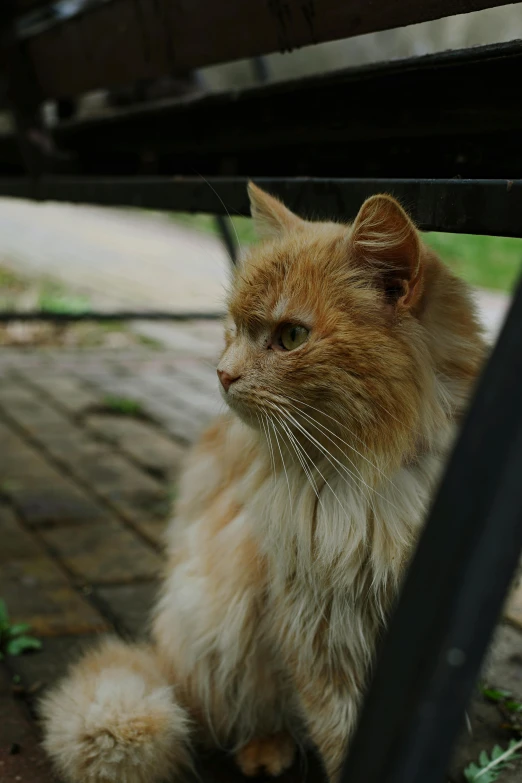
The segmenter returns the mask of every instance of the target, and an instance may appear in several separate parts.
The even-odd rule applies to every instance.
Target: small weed
[[[491,688],[487,686],[481,686],[480,690],[483,696],[488,700],[496,703],[503,702],[512,695],[511,692],[503,689]]]
[[[139,417],[144,415],[143,408],[140,402],[129,398],[110,395],[107,395],[103,400],[103,407],[113,413],[124,416],[135,417]]]
[[[39,294],[38,303],[39,308],[44,312],[73,314],[87,312],[90,307],[90,302],[86,296],[69,294],[60,284],[52,282],[48,282],[43,285]]]
[[[487,686],[481,686],[480,690],[485,699],[495,704],[502,715],[504,728],[522,736],[522,702],[513,697],[512,693],[506,690]]]
[[[515,713],[522,712],[522,702],[512,698],[512,692],[501,689],[483,687],[481,690],[484,697],[489,701],[496,703],[504,709],[511,713]]]
[[[503,750],[500,746],[495,745],[491,752],[490,758],[485,750],[480,753],[478,763],[474,762],[468,765],[464,771],[464,775],[468,783],[492,783],[497,780],[503,770],[513,761],[522,757],[516,752],[522,748],[522,741],[511,740],[507,749]]]
[[[29,650],[40,650],[43,644],[37,639],[29,635],[30,627],[26,624],[11,624],[4,600],[0,600],[0,660],[4,659],[5,655],[17,656]]]

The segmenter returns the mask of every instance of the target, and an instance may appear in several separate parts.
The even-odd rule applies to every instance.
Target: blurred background
[[[220,311],[230,263],[215,220],[211,216],[157,213],[134,209],[110,209],[4,199],[0,201],[0,307],[10,309],[82,310],[91,307],[123,307],[164,310]],[[180,100],[203,91],[219,91],[250,86],[260,82],[285,80],[358,65],[522,38],[522,2],[502,7],[310,47],[284,54],[274,54],[256,61],[241,61],[208,68],[183,76],[124,86],[112,91],[91,93],[78,100],[45,105],[46,120],[51,125],[59,118],[93,116],[126,110],[130,106],[160,99]],[[443,234],[428,234],[426,239],[458,273],[476,287],[480,305],[491,334],[496,332],[504,314],[508,297],[522,260],[522,239]],[[142,339],[167,343],[172,332],[168,325],[138,323],[131,327],[91,325],[59,326],[13,322],[0,328],[1,345],[43,344],[56,340],[79,345],[97,343],[118,347],[140,334]],[[238,242],[243,248],[256,239],[248,218],[232,218]],[[93,0],[65,0],[53,6],[55,16],[69,16]],[[23,23],[29,26],[46,22],[33,13]],[[2,114],[0,130],[9,131],[10,117]]]

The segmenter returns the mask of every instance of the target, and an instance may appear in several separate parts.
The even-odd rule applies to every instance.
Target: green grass
[[[6,655],[15,656],[31,650],[38,650],[42,648],[42,643],[37,639],[29,635],[30,626],[26,624],[13,624],[10,620],[4,600],[0,600],[0,662]]]
[[[64,287],[58,283],[52,282],[45,282],[40,290],[38,298],[38,307],[43,311],[53,313],[64,313],[71,314],[80,313],[88,311],[90,307],[90,303],[88,298],[84,296],[71,294]]]
[[[140,402],[129,398],[111,395],[106,395],[103,400],[103,407],[113,413],[124,416],[137,417],[143,415],[143,409]]]
[[[428,233],[424,235],[425,240],[457,274],[471,284],[482,288],[509,291],[513,289],[522,265],[522,239],[473,235],[464,235],[440,233]]]
[[[219,236],[219,230],[214,216],[206,214],[178,213],[172,213],[171,217],[173,221],[192,229],[206,233],[210,233]],[[252,221],[249,217],[235,216],[231,219],[240,243],[241,244],[254,244],[257,240],[257,236],[254,230]]]
[[[522,265],[522,239],[459,234],[437,233],[424,233],[425,242],[435,250],[454,272],[471,284],[482,288],[504,291],[512,290]],[[214,218],[210,215],[176,213],[171,216],[174,221],[193,229],[219,236],[219,232]],[[257,239],[251,219],[233,216],[232,221],[240,243],[246,245],[254,243]]]

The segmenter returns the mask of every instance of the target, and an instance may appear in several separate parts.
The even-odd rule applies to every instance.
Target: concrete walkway
[[[216,238],[185,229],[172,221],[168,215],[131,209],[117,210],[67,204],[27,202],[13,199],[0,199],[0,260],[23,272],[54,277],[91,295],[96,303],[158,309],[219,311],[223,297],[223,286],[226,282],[228,258],[222,245]]]
[[[218,238],[183,228],[167,215],[131,209],[119,210],[66,204],[25,202],[20,200],[0,199],[0,261],[21,272],[37,275],[49,275],[62,281],[73,289],[88,293],[97,306],[208,312],[221,310],[229,270],[227,254]],[[501,325],[509,302],[506,296],[500,293],[476,291],[478,304],[489,335],[493,338]],[[168,344],[174,333],[169,325],[149,324],[139,326],[141,331]]]

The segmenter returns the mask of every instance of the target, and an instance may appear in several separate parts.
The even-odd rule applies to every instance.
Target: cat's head
[[[263,242],[251,248],[236,270],[229,299],[225,349],[218,366],[223,396],[232,410],[253,427],[262,427],[268,418],[281,432],[306,430],[315,438],[325,438],[325,426],[338,436],[390,459],[414,451],[420,439],[430,438],[449,410],[437,380],[441,373],[453,373],[461,380],[476,373],[479,338],[473,312],[463,287],[423,244],[416,227],[398,202],[389,195],[376,195],[365,201],[352,224],[305,221],[252,183],[249,188],[253,220]]]

